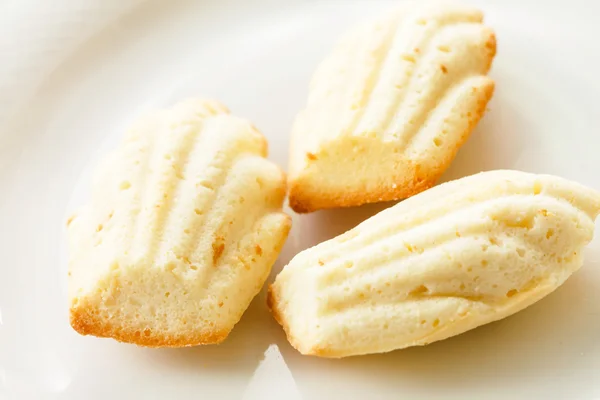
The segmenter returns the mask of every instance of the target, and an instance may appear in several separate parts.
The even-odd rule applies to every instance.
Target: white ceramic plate
[[[229,338],[220,346],[179,349],[149,350],[104,339],[79,336],[68,326],[64,240],[64,215],[86,197],[90,167],[114,144],[132,119],[144,109],[163,107],[190,95],[212,96],[226,103],[234,113],[251,119],[269,138],[272,159],[285,167],[291,121],[305,100],[309,78],[317,62],[329,51],[337,35],[354,22],[393,7],[398,1],[217,0],[211,1],[146,2],[94,34],[63,59],[0,128],[0,399],[267,399],[400,398],[413,399],[600,398],[600,237],[589,246],[583,268],[555,293],[520,314],[439,343],[381,355],[332,360],[303,357],[292,348],[266,310],[263,293],[253,303]],[[485,10],[487,22],[497,30],[499,50],[492,72],[498,88],[485,117],[444,178],[462,177],[482,170],[509,168],[557,174],[600,189],[600,99],[599,2],[581,1],[516,1],[474,2]],[[294,218],[294,227],[271,277],[299,251],[342,232],[388,205],[375,205],[356,209],[321,212]]]

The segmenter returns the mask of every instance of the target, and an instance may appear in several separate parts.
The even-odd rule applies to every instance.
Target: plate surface
[[[165,107],[185,97],[197,95],[218,98],[236,114],[250,119],[269,138],[271,159],[285,167],[291,121],[305,101],[310,74],[337,38],[352,23],[392,8],[398,1],[226,0],[222,1],[145,2],[86,40],[54,69],[27,101],[0,127],[0,252],[0,399],[263,399],[404,398],[411,399],[600,398],[600,229],[587,250],[585,266],[552,295],[515,316],[429,346],[379,355],[328,361],[299,355],[286,341],[283,332],[266,311],[264,291],[256,300],[222,346],[152,350],[78,335],[68,327],[64,225],[65,215],[86,198],[91,167],[113,146],[132,119],[146,109]],[[557,174],[600,189],[600,92],[598,47],[600,3],[581,0],[546,2],[509,0],[472,2],[485,10],[487,22],[496,29],[499,50],[491,73],[498,87],[487,114],[444,177],[444,181],[489,169],[506,168]],[[299,251],[345,231],[390,204],[380,204],[353,209],[319,212],[305,216],[293,215],[293,230],[269,280]]]

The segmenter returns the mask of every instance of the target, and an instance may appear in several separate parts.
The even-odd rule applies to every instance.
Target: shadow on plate
[[[395,202],[385,202],[383,203],[368,204],[358,207],[342,208],[327,210],[323,210],[308,214],[294,215],[293,222],[296,228],[295,236],[291,238],[297,245],[303,249],[310,247],[337,236],[353,228],[370,217],[387,208],[397,203]]]
[[[533,145],[531,132],[536,128],[534,122],[519,109],[518,100],[509,98],[507,93],[502,90],[498,89],[489,105],[490,109],[472,133],[469,139],[461,149],[447,171],[442,176],[440,183],[468,176],[479,172],[500,169],[518,169],[519,160],[523,155],[525,150]]]

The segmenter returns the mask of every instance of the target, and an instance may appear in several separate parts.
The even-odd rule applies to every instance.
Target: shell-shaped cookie
[[[121,144],[104,162],[97,173],[90,202],[69,219],[69,292],[71,324],[78,333],[112,338],[145,346],[185,346],[220,342],[225,338],[263,285],[290,229],[290,218],[281,211],[285,193],[285,176],[278,167],[266,160],[267,144],[265,138],[247,121],[230,115],[224,107],[215,101],[187,100],[169,109],[156,112],[143,118],[129,131]]]
[[[582,248],[592,239],[595,219],[600,211],[600,193],[578,184],[557,177],[512,171],[491,171],[440,185],[385,210],[342,235],[299,253],[283,270],[270,287],[269,304],[275,317],[283,326],[292,345],[302,353],[327,357],[339,357],[381,352],[434,342],[508,316],[534,303],[554,290],[582,265]]]
[[[483,114],[494,89],[494,81],[486,76],[496,51],[494,31],[482,24],[482,12],[468,7],[444,3],[419,2],[392,13],[380,20],[363,26],[350,33],[319,66],[312,80],[306,107],[297,117],[293,126],[289,175],[291,207],[298,212],[308,212],[322,208],[353,206],[371,202],[406,198],[431,187],[450,163]]]

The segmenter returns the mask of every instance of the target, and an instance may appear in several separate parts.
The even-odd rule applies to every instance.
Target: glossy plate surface
[[[0,399],[192,399],[201,398],[244,399],[323,399],[344,398],[411,399],[600,398],[600,229],[586,252],[585,265],[556,292],[520,314],[427,347],[333,361],[301,356],[292,348],[266,309],[264,291],[253,303],[230,337],[221,346],[152,350],[78,335],[68,326],[64,223],[67,213],[88,196],[90,172],[101,156],[114,146],[129,123],[144,110],[168,106],[187,96],[207,96],[219,99],[236,114],[251,119],[270,141],[270,158],[286,168],[288,139],[293,117],[306,100],[309,79],[317,63],[328,53],[339,34],[357,21],[396,6],[397,1],[258,0],[254,1],[129,1],[131,7],[100,23],[85,24],[85,18],[108,16],[108,1],[96,12],[78,12],[76,24],[47,27],[47,34],[38,33],[73,1],[56,1],[52,16],[34,19],[7,17],[19,3],[2,16],[2,38],[22,45],[20,49],[0,55],[4,65],[21,65],[14,69],[0,69],[0,163]],[[600,189],[600,106],[600,54],[598,50],[600,3],[583,1],[506,1],[472,1],[483,9],[498,38],[498,52],[491,74],[498,86],[488,112],[445,176],[444,181],[484,170],[506,168],[560,175]],[[269,280],[299,251],[345,231],[389,204],[293,216],[292,232]],[[39,49],[33,62],[14,63],[43,38],[57,38]],[[46,68],[33,68],[49,61]]]

